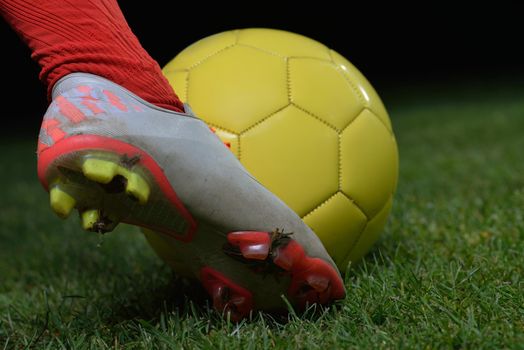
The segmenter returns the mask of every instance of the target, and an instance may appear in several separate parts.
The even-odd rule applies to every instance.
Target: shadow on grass
[[[146,321],[150,324],[158,324],[163,319],[174,315],[183,322],[192,319],[205,319],[212,327],[222,325],[227,322],[221,314],[213,310],[211,300],[204,288],[196,281],[191,281],[179,277],[170,271],[165,264],[159,272],[157,264],[149,264],[140,276],[129,276],[126,280],[129,284],[123,287],[124,292],[113,298],[109,304],[107,300],[99,300],[94,302],[93,308],[97,309],[110,308],[110,312],[100,322],[110,326],[114,326],[127,321]],[[354,276],[373,275],[381,270],[387,269],[393,266],[397,256],[407,254],[399,235],[387,234],[383,236],[361,262],[351,267],[350,273],[346,275],[346,286],[350,288],[351,280]],[[282,310],[270,312],[255,312],[243,322],[257,322],[263,319],[263,323],[271,328],[277,329],[290,322],[295,320],[317,322],[327,313],[336,312],[346,301],[342,300],[327,307],[313,305],[302,311],[296,310],[289,305],[287,310]],[[136,279],[142,279],[142,283],[132,283]],[[161,274],[160,278],[144,277],[157,275]],[[112,278],[112,273],[107,273],[107,279]]]
[[[118,302],[113,305],[111,315],[103,320],[105,324],[113,326],[130,320],[145,321],[149,324],[157,324],[170,315],[174,315],[183,321],[188,319],[201,320],[206,320],[212,328],[222,326],[226,323],[234,322],[228,320],[227,315],[221,314],[212,308],[212,301],[205,290],[198,281],[191,281],[179,277],[173,273],[168,283],[148,288],[135,289],[131,292],[121,296],[125,300],[125,304]],[[301,311],[295,309],[289,305],[287,309],[277,310],[269,312],[255,311],[241,323],[255,323],[263,319],[263,324],[273,329],[278,329],[286,324],[297,320],[317,322],[331,310],[337,310],[341,305],[340,301],[329,306],[312,305]],[[95,306],[95,308],[104,306]]]
[[[128,289],[129,292],[121,296],[123,303],[119,302],[113,305],[111,315],[104,320],[107,324],[112,325],[120,323],[129,320],[136,320],[140,319],[147,320],[154,323],[158,322],[162,314],[170,314],[175,313],[182,317],[201,317],[209,314],[209,310],[210,300],[204,288],[198,283],[181,278],[173,273],[167,283],[154,286],[141,286],[141,288]]]

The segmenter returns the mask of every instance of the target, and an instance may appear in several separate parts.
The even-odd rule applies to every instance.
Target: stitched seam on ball
[[[290,104],[314,118],[318,120],[330,128],[334,130],[338,133],[341,131],[336,127],[333,125],[332,125],[318,116],[302,107],[298,105],[293,102],[290,103]]]
[[[342,69],[336,64],[335,65],[335,69],[341,74],[345,81],[347,81],[350,86],[356,94],[360,101],[364,106],[369,106],[369,105],[368,101],[364,98],[362,94],[358,88],[346,75]]]
[[[386,123],[376,114],[375,113],[369,106],[368,108],[364,108],[366,109],[376,118],[378,119],[381,124],[385,127],[387,131],[393,138],[394,140],[394,134],[391,127],[391,131],[390,129]]]
[[[336,68],[343,76],[346,81],[350,84],[353,89],[357,94],[365,106],[364,109],[367,109],[373,113],[381,122],[386,128],[390,134],[394,137],[393,128],[390,129],[384,121],[380,118],[378,116],[375,112],[371,105],[364,99],[359,89],[357,89],[344,73],[339,67],[339,64],[336,63],[334,59],[332,53],[332,49],[331,51],[328,47],[328,52],[332,62],[335,64]]]
[[[162,69],[162,73],[167,79],[167,75],[170,74],[174,73],[183,72],[187,73],[185,78],[184,91],[186,97],[184,102],[188,102],[188,97],[187,93],[188,91],[189,75],[189,70],[187,69],[168,69],[166,70]],[[178,93],[176,90],[175,92],[177,95],[178,97]],[[173,90],[175,89],[172,86]]]
[[[185,95],[186,103],[190,104],[189,103],[189,94],[188,96],[189,88],[189,77],[190,73],[188,70],[187,73],[185,80]]]
[[[331,62],[336,65],[338,63],[336,63],[332,54],[333,49],[332,51],[330,48],[326,47]]]
[[[361,211],[363,215],[367,218],[366,214],[363,210],[353,198],[345,193],[342,189],[342,180],[343,176],[342,161],[342,154],[341,156],[342,148],[342,144],[341,146],[342,140],[342,135],[345,130],[361,115],[364,109],[358,113],[356,117],[349,122],[338,134],[339,142],[339,191],[347,198]]]
[[[240,136],[254,128],[261,124],[283,110],[289,106],[290,106],[290,103],[286,104],[286,105],[271,113],[262,119],[258,121],[254,124],[250,126],[238,133],[239,137]]]
[[[304,215],[303,214],[302,219],[304,219],[310,215],[311,215],[322,207],[324,206],[336,196],[339,192],[340,191],[337,191],[328,198],[315,207]]]
[[[332,50],[328,49],[329,56],[331,57],[331,60],[335,66],[335,68],[343,77],[346,80],[357,95],[361,102],[364,106],[369,106],[369,105],[362,95],[360,91],[354,84],[346,75],[340,68],[340,66],[335,60],[332,54]]]
[[[287,87],[287,91],[288,103],[292,103],[291,84],[291,80],[290,65],[289,58],[286,58],[286,73]]]
[[[308,59],[320,61],[326,63],[333,63],[332,60],[323,58],[316,57],[310,56],[288,56],[288,58],[293,59]]]
[[[392,196],[390,196],[385,202],[384,204],[377,213],[372,218],[367,220],[366,224],[359,234],[358,234],[357,238],[354,243],[348,251],[348,253],[345,257],[344,261],[350,256],[354,248],[357,247],[361,240],[363,236],[363,234],[368,226],[369,222],[373,220],[376,216],[382,212],[382,211],[387,205],[392,198]]]
[[[353,205],[357,208],[366,219],[367,220],[369,220],[369,215],[363,210],[362,206],[357,203],[351,196],[346,193],[341,189],[339,192],[345,197],[349,200],[350,200]]]
[[[360,241],[369,224],[369,220],[368,222],[367,220],[365,224],[358,234],[354,244],[351,247],[348,251],[348,252],[342,261],[346,261],[349,257],[354,249]]]
[[[238,160],[241,161],[241,155],[242,157],[241,148],[241,138],[239,134],[237,137],[237,148]]]
[[[165,75],[167,75],[169,73],[186,72],[188,72],[188,69],[162,69],[162,73]]]
[[[276,52],[260,48],[249,44],[243,43],[238,43],[235,45],[240,46],[241,46],[253,49],[267,54],[281,58],[287,58],[287,56],[280,54]]]
[[[229,45],[211,54],[206,56],[200,60],[196,62],[187,68],[189,70],[193,69],[200,65],[209,59],[217,55],[222,52],[231,48],[237,45],[236,43]]]
[[[240,137],[237,133],[219,126],[212,123],[206,122],[207,125],[219,130],[221,130],[232,134],[236,136],[237,138],[237,147],[238,159],[240,159],[241,152],[240,151]],[[216,136],[220,138],[217,134]]]
[[[234,131],[223,127],[213,123],[203,120],[207,125],[217,129],[221,129],[222,130],[233,134],[237,136],[241,135]]]
[[[239,40],[240,30],[236,29],[238,30],[234,30],[235,39],[235,43],[233,44],[237,45]]]
[[[340,131],[337,135],[338,149],[338,190],[341,191],[342,183],[342,157],[341,153],[342,149],[341,145],[342,141],[342,139],[341,141],[342,136]]]
[[[340,133],[343,133],[354,121],[358,119],[358,118],[366,109],[365,107],[361,109],[354,118],[347,123],[341,130]]]

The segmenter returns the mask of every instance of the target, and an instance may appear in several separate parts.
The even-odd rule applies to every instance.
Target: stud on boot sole
[[[75,206],[76,202],[75,198],[63,189],[64,185],[58,181],[51,186],[50,193],[50,205],[53,211],[60,217],[64,219],[68,217]]]
[[[128,196],[143,205],[147,203],[150,193],[150,188],[147,182],[139,174],[120,165],[112,161],[93,158],[87,158],[82,165],[82,171],[85,177],[93,181],[106,185],[110,184],[118,176],[124,188],[123,189]],[[107,192],[113,192],[110,188]]]
[[[307,305],[316,303],[325,304],[335,300],[344,298],[345,292],[342,280],[334,267],[320,258],[309,257],[302,246],[296,241],[290,238],[290,234],[283,233],[278,231],[272,232],[246,231],[230,232],[227,236],[228,243],[225,247],[225,253],[238,260],[246,262],[253,266],[253,270],[265,273],[276,268],[290,276],[291,280],[286,293],[297,308],[304,309]]]

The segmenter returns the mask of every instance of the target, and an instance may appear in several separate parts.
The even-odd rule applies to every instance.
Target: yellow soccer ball
[[[363,75],[345,58],[322,44],[307,37],[284,31],[268,29],[245,29],[225,32],[207,37],[187,47],[163,68],[163,72],[181,99],[189,104],[197,115],[215,129],[218,136],[230,146],[231,150],[254,177],[289,205],[317,234],[341,270],[345,271],[349,261],[356,262],[366,253],[377,239],[384,226],[391,208],[398,177],[398,156],[396,143],[389,117],[378,95]]]

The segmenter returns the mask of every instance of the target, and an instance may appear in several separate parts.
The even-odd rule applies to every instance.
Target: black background
[[[458,8],[456,3],[438,5],[421,2],[417,5],[395,4],[385,5],[374,2],[365,5],[346,2],[347,9],[343,9],[340,4],[316,2],[312,5],[257,2],[248,2],[243,6],[206,5],[202,2],[184,3],[165,1],[129,1],[119,2],[131,28],[147,51],[162,66],[188,45],[206,36],[226,30],[253,27],[277,28],[302,34],[317,40],[341,53],[359,68],[384,98],[387,105],[390,92],[400,88],[469,81],[484,82],[518,80],[524,78],[524,12],[512,4],[480,5]],[[2,129],[5,134],[25,133],[36,136],[41,118],[47,106],[44,87],[38,80],[38,67],[30,58],[30,52],[6,23],[2,22],[0,26],[2,49],[1,57],[4,74],[2,93],[5,114],[11,114]]]

